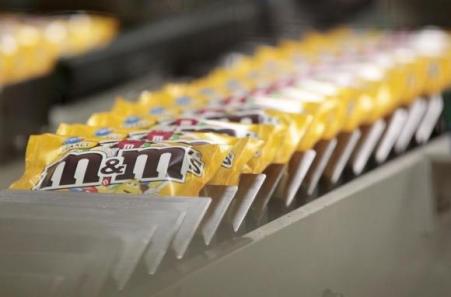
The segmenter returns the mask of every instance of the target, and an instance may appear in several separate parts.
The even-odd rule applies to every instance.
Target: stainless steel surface
[[[282,179],[276,192],[277,198],[282,199],[286,207],[289,207],[293,202],[298,191],[302,184],[314,161],[317,155],[316,151],[312,149],[304,152],[296,152],[291,159],[288,165],[288,171],[286,175]]]
[[[137,209],[147,209],[155,211],[170,211],[184,214],[183,220],[172,241],[172,247],[177,258],[182,258],[185,253],[207,210],[211,202],[211,198],[199,197],[195,199],[188,199],[192,197],[167,197],[163,198],[156,196],[149,195],[143,196],[127,196],[128,200],[116,194],[102,194],[90,193],[90,196],[84,193],[65,191],[56,192],[40,191],[31,192],[29,191],[0,191],[0,201],[6,201],[33,204],[44,204],[57,205],[69,207],[82,207],[130,210]]]
[[[360,175],[365,168],[367,163],[370,158],[386,127],[386,123],[382,118],[371,125],[370,126],[362,127],[362,136],[352,157],[352,164],[351,164],[354,175]]]
[[[241,225],[243,222],[251,207],[251,206],[255,199],[266,178],[266,174],[242,174],[240,178],[240,182],[238,187],[238,191],[236,194],[231,206],[230,205],[229,212],[231,217],[233,229],[235,232],[239,230]]]
[[[403,108],[399,108],[391,115],[384,133],[380,141],[375,153],[375,158],[378,163],[382,163],[386,161],[403,129],[403,128],[408,116],[407,111]]]
[[[420,124],[427,109],[427,104],[426,100],[422,99],[418,99],[408,107],[408,116],[404,126],[402,132],[396,142],[394,148],[396,153],[401,153],[405,151],[410,143],[416,132]]]
[[[325,175],[333,185],[339,181],[342,174],[361,136],[361,132],[360,129],[357,129],[352,132],[346,133],[341,133],[337,138],[337,146],[333,153],[329,162],[324,172]]]
[[[284,173],[286,174],[287,166],[283,164],[270,164],[265,170],[266,178],[262,186],[259,191],[255,200],[251,207],[253,215],[256,220],[260,220],[264,215],[266,211],[268,203],[269,203]]]
[[[220,225],[224,217],[238,190],[238,186],[224,186],[208,185],[202,190],[202,195],[207,197],[211,197],[212,202],[202,223],[201,227],[201,231],[205,244],[208,245],[210,244]]]
[[[312,195],[315,191],[320,180],[329,162],[336,147],[337,143],[337,138],[332,139],[327,141],[321,141],[315,145],[316,157],[305,180],[307,184],[307,188],[306,191],[307,195]]]
[[[426,143],[430,138],[434,128],[436,126],[441,114],[442,114],[444,107],[444,100],[441,94],[437,94],[430,97],[427,103],[427,109],[423,118],[415,134],[415,138],[418,143]]]
[[[120,288],[127,282],[144,252],[148,250],[147,255],[153,254],[164,242],[156,237],[156,232],[164,233],[164,237],[170,236],[172,225],[167,226],[167,224],[175,224],[179,219],[183,219],[184,214],[166,211],[140,210],[110,210],[103,208],[69,208],[58,205],[41,203],[37,200],[33,203],[22,203],[19,196],[15,199],[8,199],[7,193],[2,193],[0,211],[1,225],[8,225],[11,230],[20,234],[23,229],[27,230],[31,233],[35,232],[40,235],[46,232],[50,234],[63,234],[67,237],[59,241],[70,240],[74,234],[84,234],[94,237],[102,236],[106,234],[121,240],[121,253],[117,257],[114,268],[111,273]],[[148,246],[151,241],[154,248]]]

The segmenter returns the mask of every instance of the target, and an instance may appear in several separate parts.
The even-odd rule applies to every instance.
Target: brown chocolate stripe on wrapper
[[[11,189],[56,190],[60,190],[107,193],[156,194],[171,196],[179,195],[192,196],[197,196],[202,188],[216,173],[229,150],[228,145],[205,144],[191,145],[169,142],[156,143],[144,140],[124,140],[105,143],[96,138],[68,137],[50,134],[45,134],[38,136],[32,136],[27,147],[27,161],[24,176],[12,185]]]

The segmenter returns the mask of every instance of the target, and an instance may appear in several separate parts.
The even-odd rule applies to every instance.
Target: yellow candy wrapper
[[[236,137],[225,134],[221,134],[208,132],[192,132],[184,131],[174,126],[170,127],[166,127],[159,125],[144,131],[134,131],[130,133],[130,137],[134,139],[144,139],[157,142],[164,141],[178,142],[192,145],[205,143],[227,145],[231,148],[214,177],[207,183],[210,185],[220,185],[233,186],[239,183],[240,174],[245,170],[245,166],[255,155],[262,145],[264,141],[248,137]]]
[[[395,99],[391,91],[390,86],[384,78],[385,73],[383,69],[375,64],[361,63],[356,63],[354,64],[345,66],[339,69],[347,73],[351,73],[354,78],[354,87],[360,91],[359,104],[364,115],[363,120],[363,124],[371,124],[393,111],[399,99]]]
[[[268,114],[256,114],[256,110],[248,111],[244,110],[240,111],[234,110],[237,114],[226,113],[222,112],[220,116],[217,109],[207,108],[184,112],[189,127],[190,125],[190,117],[195,116],[199,116],[202,118],[215,120],[214,122],[208,121],[202,121],[203,125],[211,126],[211,132],[218,133],[222,133],[223,127],[233,129],[248,130],[255,134],[258,139],[266,140],[257,156],[249,160],[247,173],[260,173],[271,163],[286,163],[291,156],[305,128],[304,124],[311,119],[300,119],[293,116],[278,114],[280,120],[276,120],[275,117]],[[140,114],[148,109],[143,102],[135,104],[121,100],[118,100],[113,108],[113,111],[121,114]],[[287,136],[288,131],[292,137],[284,146],[280,145]],[[238,138],[242,132],[238,133],[232,131],[230,135]],[[179,118],[178,125],[183,126],[183,118]],[[226,122],[231,122],[240,123],[240,125],[230,125]],[[281,148],[284,150],[279,153],[276,151]],[[251,147],[255,147],[252,143],[248,143]],[[223,125],[218,123],[225,120]],[[156,107],[152,105],[151,109]],[[216,113],[212,114],[213,110]],[[166,121],[171,123],[171,120]],[[289,122],[294,119],[294,122]],[[197,121],[196,125],[200,124]],[[248,127],[244,126],[251,125]]]
[[[341,129],[344,123],[343,119],[335,115],[340,115],[343,111],[337,110],[343,107],[335,100],[325,100],[324,96],[295,88],[289,87],[267,95],[258,97],[254,99],[257,104],[278,109],[287,112],[308,115],[313,118],[312,122],[298,146],[297,151],[305,151],[312,148],[320,139],[329,139],[335,136]]]
[[[418,56],[413,50],[405,49],[397,49],[394,54],[396,63],[399,68],[403,70],[404,85],[403,92],[401,95],[401,103],[404,105],[409,105],[413,101],[423,94],[425,88],[424,84],[426,79],[427,60],[422,57]]]
[[[273,161],[279,145],[278,140],[275,136],[276,129],[273,125],[267,124],[261,124],[257,125],[251,124],[242,124],[195,118],[176,118],[178,119],[169,120],[160,122],[157,126],[159,128],[164,128],[169,126],[176,127],[176,130],[188,132],[208,132],[227,135],[240,138],[245,137],[250,137],[258,140],[262,140],[261,146],[247,164],[246,168],[243,173],[259,174]]]
[[[147,101],[143,100],[136,102],[127,101],[122,98],[118,98],[110,111],[115,114],[124,115],[136,114],[157,117],[160,119],[169,118],[173,118],[181,115],[183,111],[183,108],[177,106],[172,103],[168,103],[168,101],[161,100],[155,95],[150,95],[154,100],[149,100]],[[141,94],[141,98],[147,96],[146,93]]]
[[[176,131],[175,127],[161,128],[156,127],[143,130],[137,130],[129,129],[96,127],[79,124],[61,124],[57,130],[57,134],[66,136],[79,137],[97,137],[107,141],[111,139],[115,140],[119,139],[140,140],[150,141],[158,143],[161,142],[175,142],[190,145],[209,144],[226,145],[231,147],[229,152],[223,161],[217,172],[208,183],[211,185],[237,185],[239,181],[239,177],[245,165],[256,153],[262,144],[261,140],[249,138],[239,138],[228,136],[223,134],[203,133]]]
[[[429,28],[430,29],[423,29],[411,35],[411,47],[424,62],[425,64],[425,77],[423,93],[422,95],[429,95],[438,93],[447,87],[447,72],[449,71],[447,61],[447,55],[450,50],[449,35],[442,30]]]
[[[44,134],[30,137],[27,148],[25,173],[21,178],[10,186],[11,189],[34,190],[63,190],[85,192],[149,194],[192,196],[197,196],[199,192],[216,173],[229,149],[215,144],[187,145],[169,142],[157,143],[140,140],[124,140],[107,144],[103,144],[96,138],[69,137],[51,134]]]
[[[141,108],[142,103],[135,104],[118,101],[121,108],[114,108],[119,113],[101,113],[92,115],[88,122],[89,125],[98,125],[132,129],[139,128],[141,129],[152,128],[150,127],[164,129],[168,126],[178,127],[175,129],[179,131],[202,132],[209,132],[213,133],[224,134],[235,137],[251,137],[264,141],[259,150],[249,162],[245,173],[261,173],[276,157],[278,149],[281,145],[281,141],[284,133],[281,129],[281,125],[276,126],[272,124],[243,124],[231,123],[219,121],[214,121],[202,119],[195,119],[191,117],[180,117],[172,119],[163,118],[158,120],[154,117],[150,116],[146,114],[146,108]]]
[[[58,126],[56,133],[58,135],[88,138],[95,138],[99,140],[99,142],[104,143],[118,141],[126,139],[129,135],[129,131],[125,129],[104,127],[98,126],[89,126],[85,124],[69,124],[63,123]]]
[[[95,113],[91,115],[87,122],[88,126],[103,127],[109,127],[130,130],[140,130],[147,129],[154,126],[158,123],[158,119],[155,117],[145,115],[143,116],[135,114],[131,114],[127,115],[114,113],[110,112],[101,112],[99,113]]]
[[[383,80],[387,87],[390,98],[389,108],[389,112],[393,112],[396,108],[402,105],[402,99],[406,88],[405,81],[406,74],[404,68],[399,66],[395,61],[394,57],[389,55],[380,55],[378,62],[379,65],[384,68],[385,74]]]
[[[325,133],[325,138],[330,138],[335,136],[341,130],[346,130],[347,126],[354,126],[358,119],[357,119],[360,115],[358,114],[359,110],[356,110],[357,104],[357,98],[350,96],[348,88],[340,88],[329,82],[318,79],[305,79],[299,81],[292,86],[298,90],[304,90],[314,94],[319,94],[323,100],[332,102],[334,106],[334,123],[330,125],[329,131]],[[303,99],[306,102],[310,102],[310,100]],[[301,100],[304,96],[300,96]]]
[[[446,87],[447,65],[445,56],[441,54],[437,54],[436,56],[430,56],[427,58],[426,81],[424,94],[430,95],[438,93]]]
[[[176,118],[171,120],[165,119],[157,121],[155,117],[144,115],[120,115],[112,113],[98,113],[92,115],[88,121],[88,125],[95,126],[105,126],[133,130],[143,130],[147,129],[166,130],[172,127],[174,131],[205,133],[205,132],[226,135],[238,138],[250,137],[256,140],[263,140],[258,142],[252,141],[248,142],[251,152],[257,146],[258,150],[247,164],[242,173],[261,173],[271,162],[274,158],[276,152],[275,148],[277,139],[270,139],[274,134],[275,128],[271,125],[250,125],[230,123],[223,122],[189,118]]]
[[[264,124],[269,124],[274,126],[276,130],[274,142],[284,144],[278,147],[278,150],[272,163],[279,164],[286,164],[296,150],[299,143],[304,136],[313,119],[311,115],[301,115],[293,113],[282,112],[274,109],[260,107],[242,104],[239,99],[235,102],[231,99],[227,99],[219,102],[217,107],[209,107],[191,112],[194,116],[199,115],[205,118],[229,122],[255,124],[259,125]]]
[[[252,90],[255,86],[255,80],[243,79],[248,75],[250,75],[245,72],[248,70],[248,66],[243,64],[238,65],[232,69],[218,69],[213,72],[209,74],[207,78],[209,85],[213,87],[218,95],[217,99],[218,98],[222,98],[230,96],[242,95],[247,93]]]
[[[138,101],[143,104],[149,106],[157,105],[162,107],[176,109],[195,108],[199,108],[205,105],[207,101],[207,97],[203,96],[198,93],[197,87],[193,84],[167,84],[161,89],[157,91],[153,92],[144,92],[139,96]],[[148,112],[151,114],[153,112]]]
[[[262,145],[264,141],[247,137],[245,138],[239,138],[235,140],[232,149],[213,178],[207,183],[210,185],[228,185],[226,186],[238,185],[241,173],[244,173],[247,169],[247,165],[250,161],[255,156]]]
[[[324,82],[331,86],[331,91],[339,93],[337,95],[339,99],[345,101],[346,111],[346,115],[343,130],[346,132],[351,132],[360,126],[363,122],[365,118],[365,102],[362,98],[362,91],[359,87],[354,77],[348,73],[340,72],[328,72],[315,75],[314,78],[320,82]]]
[[[362,65],[362,70],[358,73],[364,82],[365,93],[373,100],[372,105],[372,111],[367,120],[371,123],[390,114],[394,109],[396,105],[397,99],[393,98],[388,81],[382,68],[375,65]]]

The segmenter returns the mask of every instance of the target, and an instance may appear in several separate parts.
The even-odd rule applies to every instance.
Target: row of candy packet
[[[81,14],[53,16],[31,16],[12,14],[0,15],[0,85],[12,83],[31,78],[49,72],[60,56],[80,54],[88,50],[105,45],[116,35],[118,25],[115,19],[108,17],[93,15]]]
[[[202,193],[213,198],[212,209],[221,207],[205,241],[209,242],[227,209],[235,232],[239,229],[252,206],[259,217],[263,214],[271,197],[280,197],[286,206],[291,206],[300,187],[309,195],[313,195],[323,175],[332,183],[337,183],[345,167],[360,175],[373,152],[378,163],[385,161],[393,148],[398,153],[404,152],[414,136],[420,144],[429,138],[441,111],[440,94],[451,82],[451,55],[449,37],[440,30],[401,32],[338,29],[325,34],[311,33],[301,40],[285,41],[274,47],[265,46],[258,48],[253,56],[245,56],[229,67],[217,69],[205,77],[186,84],[170,84],[155,92],[144,91],[134,103],[119,98],[111,111],[93,114],[86,125],[61,125],[56,135],[31,136],[27,150],[27,166],[24,176],[11,187],[17,189],[89,191],[116,193],[157,193],[163,195],[184,195],[197,196]]]

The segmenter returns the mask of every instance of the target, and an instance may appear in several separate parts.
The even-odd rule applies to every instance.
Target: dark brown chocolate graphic
[[[148,147],[146,148],[136,148],[119,150],[117,156],[109,157],[103,152],[97,151],[90,151],[79,153],[69,153],[65,157],[46,168],[42,175],[41,182],[38,184],[37,189],[44,190],[49,190],[78,187],[95,186],[101,185],[103,179],[107,178],[111,180],[111,184],[123,183],[129,180],[138,180],[143,182],[160,181],[169,181],[184,182],[187,172],[197,175],[201,175],[203,170],[203,164],[200,153],[188,147]]]

